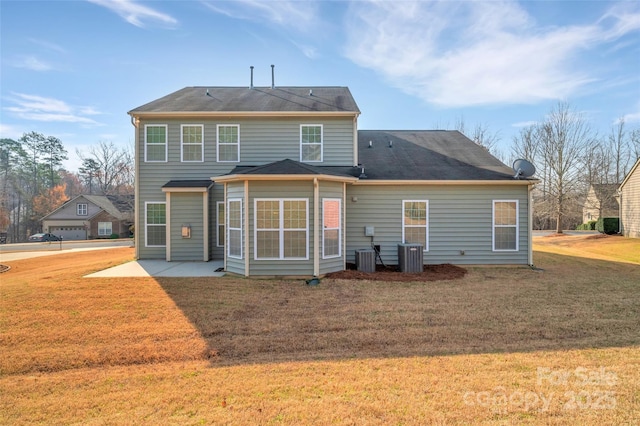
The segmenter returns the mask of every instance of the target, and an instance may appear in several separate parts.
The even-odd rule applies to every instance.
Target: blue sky
[[[60,138],[69,151],[70,159],[64,166],[74,171],[78,165],[75,148],[83,150],[100,141],[111,141],[120,146],[132,146],[134,133],[127,111],[186,86],[249,86],[249,65],[255,66],[255,85],[271,85],[271,64],[275,64],[276,86],[349,86],[362,112],[359,122],[360,129],[417,129],[452,128],[461,117],[469,128],[479,123],[500,134],[500,149],[507,153],[512,139],[522,126],[539,120],[560,100],[568,101],[586,116],[601,134],[607,134],[616,120],[623,116],[629,127],[640,126],[640,2],[576,1],[448,1],[444,2],[374,1],[141,1],[125,0],[53,1],[0,1],[1,35],[0,136],[18,139],[24,132],[35,131]]]

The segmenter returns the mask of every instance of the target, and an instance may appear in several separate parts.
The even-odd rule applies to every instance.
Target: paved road
[[[133,240],[129,239],[122,239],[120,240],[98,240],[76,241],[50,242],[14,243],[16,244],[4,244],[0,245],[0,253],[32,251],[46,251],[59,250],[80,249],[93,248],[128,247],[133,247]]]
[[[0,245],[0,261],[9,261],[71,252],[76,251],[96,250],[120,247],[133,247],[133,240],[92,240],[88,241],[71,241],[61,242],[27,243],[23,243]]]
[[[580,235],[590,235],[599,234],[599,232],[597,231],[584,231],[568,230],[564,230],[563,233],[567,235],[579,236]],[[548,235],[556,233],[555,232],[555,230],[533,230],[533,236],[535,237]]]

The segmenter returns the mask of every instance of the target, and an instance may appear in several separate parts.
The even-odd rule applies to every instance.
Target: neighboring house
[[[583,223],[586,223],[590,221],[597,220],[601,217],[619,217],[619,206],[617,198],[618,184],[591,184],[583,207]]]
[[[78,195],[49,214],[42,218],[43,231],[62,236],[64,240],[81,240],[103,238],[110,238],[112,234],[117,234],[124,238],[129,237],[130,233],[129,229],[133,222],[134,201],[132,196],[115,196]]]
[[[619,188],[620,214],[620,230],[623,235],[627,237],[640,238],[640,157],[625,178]]]
[[[359,131],[356,125],[360,110],[347,87],[290,87],[261,88],[253,87],[188,87],[129,111],[136,131],[136,258],[193,261],[224,260],[225,271],[247,276],[318,276],[345,269],[347,263],[354,263],[355,251],[379,244],[383,262],[397,265],[399,243],[421,243],[425,264],[532,264],[530,193],[536,179],[514,179],[514,171],[457,131]]]

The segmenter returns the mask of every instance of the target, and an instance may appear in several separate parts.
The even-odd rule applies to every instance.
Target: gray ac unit
[[[398,244],[398,263],[400,272],[418,273],[423,271],[423,246],[420,244]]]
[[[375,272],[376,262],[375,251],[372,249],[361,249],[359,250],[355,250],[355,256],[356,270],[364,272]]]

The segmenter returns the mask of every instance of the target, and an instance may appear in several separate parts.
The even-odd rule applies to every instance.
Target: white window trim
[[[194,163],[204,162],[204,125],[200,124],[181,124],[180,132],[181,144],[181,162]],[[201,131],[201,144],[189,142],[185,143],[184,138],[184,127],[199,127]],[[184,160],[184,149],[185,145],[191,146],[195,146],[200,145],[201,153],[201,160]]]
[[[216,127],[216,161],[223,163],[235,163],[240,162],[240,138],[241,140],[240,131],[240,124],[218,124]],[[220,140],[219,133],[220,127],[236,127],[237,131],[238,139],[236,144],[237,146],[237,160],[232,161],[228,160],[220,160]],[[222,145],[234,145],[230,144],[226,143]]]
[[[113,232],[113,223],[111,222],[98,222],[98,236],[110,236]],[[109,232],[107,233],[101,233],[101,225],[103,225],[104,224],[109,224],[109,229],[108,227]]]
[[[429,252],[429,230],[430,226],[429,207],[429,200],[422,200],[403,200],[402,205],[402,210],[401,214],[402,222],[402,242],[406,241],[405,240],[405,227],[414,228],[425,228],[425,247],[423,247],[423,252]],[[411,203],[416,202],[426,203],[426,226],[420,225],[405,225],[404,221],[405,205],[407,203]]]
[[[519,200],[515,200],[511,199],[509,200],[495,199],[492,203],[492,252],[519,252]],[[515,225],[496,225],[495,221],[496,219],[495,212],[496,214],[496,203],[500,203],[515,203],[516,207],[515,215],[516,221]],[[515,227],[516,231],[515,236],[515,249],[496,249],[495,242],[495,229],[498,228],[511,228]]]
[[[254,260],[295,260],[309,260],[309,204],[308,199],[304,198],[256,198],[254,201]],[[305,201],[306,228],[288,228],[287,231],[305,231],[306,236],[305,241],[305,257],[284,257],[284,217],[283,210],[285,201]],[[257,222],[257,203],[261,201],[278,201],[280,213],[279,225],[279,229],[258,229]],[[257,240],[258,231],[279,231],[279,257],[258,257],[258,238]]]
[[[164,124],[146,124],[144,129],[144,135],[145,157],[145,162],[151,162],[164,163],[168,161],[168,125]],[[165,127],[165,141],[164,145],[165,149],[165,160],[148,160],[147,157],[147,127]]]
[[[88,204],[86,203],[77,203],[76,206],[76,214],[79,216],[88,216]],[[83,206],[84,206],[84,213],[81,213],[80,211],[80,207]]]
[[[144,225],[145,241],[145,247],[166,247],[166,245],[148,245],[148,239],[147,232],[149,226],[165,226],[165,229],[168,229],[168,225],[166,222],[166,201],[146,201],[145,204],[144,221],[145,227]],[[148,224],[147,222],[148,204],[161,204],[165,205],[165,225],[157,224]]]
[[[300,162],[309,163],[319,163],[323,162],[323,158],[324,136],[324,131],[323,124],[300,124],[300,130],[299,134],[300,138]],[[302,149],[303,145],[317,145],[316,143],[312,144],[303,144],[302,139],[302,131],[303,127],[320,127],[321,132],[320,145],[320,160],[313,161],[309,160],[303,160],[303,151]]]
[[[216,204],[216,247],[224,247],[224,242],[226,237],[226,223],[220,223],[220,209],[225,207],[224,201],[217,201]],[[223,235],[223,244],[220,244],[220,226],[223,226],[224,228],[223,232],[225,235]],[[226,218],[226,209],[225,211],[225,220]]]
[[[323,198],[322,203],[322,258],[327,259],[338,258],[342,256],[342,200],[338,198]],[[338,202],[339,214],[339,223],[338,228],[329,228],[325,227],[325,201]],[[338,230],[338,255],[325,255],[325,231],[330,230]]]
[[[225,228],[226,236],[225,240],[227,247],[227,257],[235,259],[243,259],[243,242],[244,232],[243,227],[244,223],[243,200],[240,198],[231,198],[227,200],[227,207],[225,211],[225,215],[226,229]],[[240,228],[231,228],[229,224],[230,216],[230,210],[229,205],[233,202],[240,202]],[[229,235],[232,230],[240,231],[240,254],[238,255],[230,254],[231,247]]]

